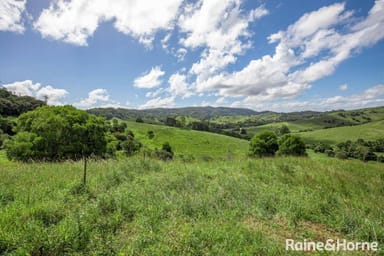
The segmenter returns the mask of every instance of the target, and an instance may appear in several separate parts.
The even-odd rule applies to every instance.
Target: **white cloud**
[[[68,93],[65,89],[61,89],[55,88],[49,85],[42,87],[40,83],[34,83],[30,80],[26,80],[24,81],[19,81],[12,83],[3,85],[6,89],[19,96],[29,96],[34,97],[41,100],[47,100],[47,105],[60,105],[64,104],[60,101],[68,95]]]
[[[99,103],[103,103],[105,104],[109,101],[110,97],[107,90],[105,89],[97,89],[90,91],[87,98],[80,101],[80,102],[73,104],[76,106],[82,108],[88,108],[93,107],[97,104]]]
[[[145,103],[140,106],[139,105],[139,109],[158,108],[166,108],[173,107],[175,104],[175,97],[171,96],[172,97],[163,98],[159,97],[149,100]]]
[[[348,90],[348,85],[347,84],[343,84],[339,86],[339,90],[344,91]]]
[[[369,107],[382,106],[384,103],[384,84],[380,84],[375,86],[371,87],[360,93],[348,96],[335,96],[327,98],[319,98],[315,100],[307,101],[282,101],[262,102],[254,97],[247,97],[243,100],[232,103],[231,107],[244,107],[253,109],[259,111],[267,110],[281,112],[287,112],[308,110],[321,111],[326,111],[338,109],[355,109]]]
[[[200,60],[192,65],[190,72],[198,76],[197,80],[203,80],[221,71],[230,64],[235,63],[237,59],[236,56],[244,53],[246,49],[250,48],[250,43],[246,40],[250,35],[248,29],[249,23],[269,13],[263,6],[249,12],[248,15],[243,14],[243,10],[240,7],[241,1],[235,0],[206,0],[204,1],[199,1],[195,4],[186,5],[184,9],[184,13],[180,16],[178,24],[181,31],[187,35],[180,39],[180,43],[188,48],[205,47]]]
[[[16,95],[21,96],[34,96],[36,92],[41,86],[41,84],[39,83],[34,83],[30,80],[27,80],[23,81],[17,81],[13,83],[7,84],[5,84],[2,86]]]
[[[176,96],[181,96],[182,98],[186,98],[192,96],[193,94],[190,89],[190,87],[186,80],[186,76],[178,73],[171,75],[168,81],[169,85],[168,91],[173,95]]]
[[[356,19],[351,11],[345,11],[345,3],[337,3],[303,15],[300,19],[291,25],[284,31],[280,31],[268,37],[270,43],[278,43],[272,56],[266,55],[258,59],[250,61],[248,65],[241,70],[227,74],[221,73],[203,78],[199,76],[196,80],[196,89],[200,92],[208,90],[219,90],[221,96],[248,96],[249,101],[263,101],[281,98],[294,97],[311,87],[311,83],[331,74],[336,70],[339,64],[363,48],[372,45],[384,37],[384,0],[377,0],[366,18]]]
[[[169,30],[173,26],[172,22],[176,17],[180,5],[183,0],[165,0],[161,1],[143,0],[138,1],[134,0],[116,0],[112,1],[98,0],[56,0],[48,8],[43,10],[37,21],[35,22],[34,27],[45,37],[63,41],[69,43],[82,46],[87,45],[87,39],[94,34],[100,23],[112,20],[116,29],[120,32],[130,35],[137,39],[142,43],[148,46],[152,43],[156,32],[161,29]]]
[[[165,89],[163,88],[158,88],[157,90],[153,91],[147,92],[145,96],[148,98],[153,98],[157,97],[164,92],[165,92]]]
[[[23,20],[23,13],[25,12],[26,0],[1,0],[0,3],[0,31],[9,31],[19,33],[23,33],[25,29],[24,27]]]
[[[62,105],[61,99],[67,96],[68,92],[64,89],[53,88],[53,87],[49,85],[39,89],[36,93],[36,97],[40,99],[45,99],[46,96],[47,100],[47,104],[50,105]]]
[[[160,85],[162,81],[159,79],[166,73],[158,66],[151,68],[151,71],[148,72],[139,77],[134,80],[134,86],[140,88],[152,88],[156,87]]]

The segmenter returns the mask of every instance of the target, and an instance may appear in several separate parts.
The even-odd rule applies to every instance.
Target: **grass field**
[[[131,122],[127,122],[128,128],[134,132],[135,138],[142,142],[146,146],[150,148],[160,148],[164,142],[169,142],[176,155],[183,155],[192,156],[195,158],[211,158],[216,159],[225,158],[229,158],[237,156],[246,156],[248,149],[248,141],[227,136],[210,133],[191,130],[187,130],[165,126]],[[153,131],[155,136],[151,139],[148,138],[147,131]]]
[[[345,141],[350,140],[356,140],[360,138],[367,140],[375,140],[380,138],[384,138],[384,120],[381,120],[361,125],[332,128],[300,133],[299,134],[307,143],[324,142],[330,144],[334,144]]]
[[[384,242],[384,185],[384,165],[350,160],[347,162],[330,158],[277,158],[253,159],[239,158],[232,161],[225,161],[184,163],[179,161],[165,162],[148,159],[144,162],[139,156],[118,161],[89,162],[89,188],[83,189],[79,184],[82,173],[82,164],[77,162],[31,164],[9,163],[6,168],[0,167],[0,254],[23,255],[220,255],[298,255],[284,251],[285,238],[323,240],[330,238],[347,239],[353,241],[378,241],[382,246]]]

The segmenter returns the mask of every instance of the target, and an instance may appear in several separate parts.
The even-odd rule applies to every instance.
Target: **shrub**
[[[348,157],[347,153],[344,151],[340,150],[335,153],[335,157],[339,159],[347,159]]]
[[[155,138],[154,137],[155,135],[153,131],[151,130],[147,132],[147,135],[149,139]]]
[[[159,159],[164,160],[172,160],[174,155],[174,154],[170,145],[168,142],[166,142],[162,145],[162,149],[160,150],[156,150],[156,155]]]
[[[254,135],[250,142],[249,153],[250,156],[256,156],[260,157],[265,156],[274,156],[275,153],[278,149],[277,137],[276,136],[273,132],[269,131],[265,131]]]
[[[304,156],[308,155],[307,154],[306,152],[306,148],[305,144],[300,137],[292,135],[287,134],[285,135],[279,139],[279,149],[278,154],[281,155]]]

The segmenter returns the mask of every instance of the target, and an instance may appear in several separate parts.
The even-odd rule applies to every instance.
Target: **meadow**
[[[0,203],[0,254],[5,255],[296,255],[301,253],[285,252],[285,238],[322,240],[339,238],[354,241],[378,241],[382,246],[384,242],[384,165],[376,163],[364,163],[360,161],[315,157],[306,158],[284,157],[256,159],[237,157],[231,160],[199,161],[186,162],[179,159],[167,162],[151,159],[143,159],[140,155],[119,160],[91,161],[89,165],[89,182],[87,187],[81,186],[82,164],[77,162],[25,164],[7,161],[2,154],[1,160]],[[356,254],[370,255],[367,251]]]
[[[330,144],[335,144],[349,140],[353,141],[361,138],[367,140],[375,140],[384,137],[384,120],[379,121],[375,121],[360,125],[339,127],[326,129],[322,129],[313,131],[299,133],[300,137],[302,137],[305,142],[308,143],[322,142]]]
[[[168,142],[171,144],[173,151],[180,157],[182,154],[184,158],[206,159],[229,159],[234,157],[245,156],[248,150],[248,141],[222,135],[206,132],[185,129],[181,129],[167,126],[133,122],[128,120],[127,125],[127,129],[131,130],[135,135],[135,139],[137,139],[147,147],[152,149],[161,147],[164,142]],[[154,131],[154,136],[152,139],[148,138],[148,131]]]

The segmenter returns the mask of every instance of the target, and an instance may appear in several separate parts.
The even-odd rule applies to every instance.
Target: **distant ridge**
[[[165,118],[169,116],[178,116],[182,115],[191,117],[203,120],[221,116],[246,116],[257,115],[261,113],[267,113],[265,112],[258,112],[250,109],[242,108],[218,107],[214,107],[208,106],[206,107],[193,107],[171,108],[159,108],[138,110],[136,109],[112,108],[99,108],[89,109],[88,112],[94,114],[106,117],[108,119],[115,117],[123,119],[131,119],[139,117],[150,118]]]

